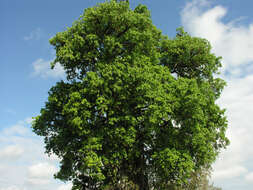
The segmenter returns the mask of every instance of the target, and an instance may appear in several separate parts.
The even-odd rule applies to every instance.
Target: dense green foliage
[[[210,45],[207,40],[190,36],[179,28],[176,38],[170,39],[163,35],[152,23],[150,13],[145,6],[140,5],[131,11],[128,2],[112,0],[85,10],[84,14],[65,31],[57,33],[50,41],[56,51],[56,58],[53,63],[52,68],[57,63],[61,64],[66,71],[67,81],[58,82],[49,92],[48,100],[33,124],[33,129],[36,134],[44,137],[47,153],[54,153],[61,159],[60,170],[55,177],[65,181],[69,180],[73,182],[73,189],[125,189],[151,189],[166,189],[173,185],[184,185],[191,179],[191,174],[205,167],[210,167],[220,150],[228,145],[228,140],[225,136],[227,122],[223,111],[215,102],[219,96],[225,84],[223,80],[214,77],[220,65],[220,59],[212,54]]]

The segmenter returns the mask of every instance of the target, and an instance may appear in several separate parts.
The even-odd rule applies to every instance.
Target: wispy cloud
[[[72,186],[72,184],[68,183],[70,184],[65,184],[60,186],[57,190],[71,190]]]
[[[41,138],[37,136],[32,132],[30,128],[32,118],[27,118],[22,121],[19,121],[15,124],[11,126],[0,129],[0,190],[35,190],[55,189],[70,190],[69,185],[67,186],[54,179],[53,174],[57,172],[58,168],[59,158],[53,154],[50,158],[44,152],[44,144]]]
[[[22,189],[16,186],[12,185],[11,186],[4,188],[0,188],[0,190],[24,190],[22,187]]]
[[[253,183],[253,172],[250,173],[245,177],[246,179],[249,183]]]
[[[252,65],[253,59],[253,23],[247,25],[243,25],[239,22],[241,18],[237,18],[226,23],[222,21],[228,12],[228,11],[225,7],[218,5],[213,7],[211,1],[205,0],[194,0],[187,3],[181,13],[182,23],[186,30],[192,35],[202,37],[208,39],[213,47],[213,52],[217,55],[223,57],[223,63],[224,67],[222,71],[223,76],[228,84],[223,93],[222,96],[217,103],[227,109],[227,114],[229,123],[229,127],[227,134],[231,141],[230,146],[220,154],[214,166],[213,180],[220,185],[223,185],[230,189],[251,189],[252,184],[249,183],[253,181],[253,168],[249,168],[249,163],[253,163],[253,150],[250,145],[253,144],[253,129],[252,127],[253,119],[252,115],[253,111],[253,106],[251,105],[253,101],[253,69]],[[237,187],[233,187],[232,182],[237,180]]]
[[[15,115],[16,113],[13,109],[7,108],[9,109],[5,109],[4,112],[12,115]]]
[[[34,40],[39,40],[42,36],[42,30],[39,28],[38,28],[34,29],[34,30],[30,32],[31,33],[23,38],[25,41]]]
[[[1,151],[0,149],[0,160],[15,160],[19,158],[21,155],[22,157],[23,152],[24,152],[23,148],[18,145],[12,145],[4,147]]]
[[[51,69],[51,64],[50,66],[51,60],[46,60],[39,58],[41,59],[38,59],[32,63],[33,71],[32,76],[38,76],[44,78],[63,78],[65,74],[63,67],[60,64],[56,64],[54,68],[55,69]]]
[[[36,164],[35,164],[28,167],[28,176],[27,181],[33,185],[40,185],[49,184],[52,177],[57,171],[57,170],[56,166],[47,162],[41,162]]]
[[[182,22],[186,29],[193,35],[202,37],[208,39],[211,43],[213,47],[213,51],[218,55],[223,57],[224,69],[228,72],[241,76],[241,71],[245,71],[249,66],[251,71],[253,71],[252,67],[253,66],[247,63],[253,62],[253,23],[248,25],[243,25],[239,22],[242,17],[234,19],[227,23],[224,23],[222,19],[225,17],[228,11],[225,7],[219,5],[214,7],[209,6],[211,1],[203,0],[193,0],[187,4],[181,13],[182,18]],[[244,67],[240,71],[239,67]]]

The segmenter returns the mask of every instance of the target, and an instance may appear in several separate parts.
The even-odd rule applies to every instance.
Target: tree
[[[180,28],[175,38],[171,39],[165,36],[153,25],[148,9],[142,5],[137,6],[134,10],[130,9],[128,2],[112,0],[85,10],[83,15],[69,28],[65,31],[57,33],[49,42],[55,47],[56,55],[52,68],[57,63],[61,64],[66,72],[67,80],[59,82],[50,89],[48,99],[32,126],[35,133],[44,137],[46,153],[53,153],[60,157],[60,171],[54,176],[64,181],[73,181],[73,189],[125,189],[129,188],[145,190],[152,189],[168,189],[171,185],[178,186],[188,183],[193,172],[205,167],[210,167],[221,148],[225,148],[228,143],[225,133],[227,126],[227,121],[223,111],[215,102],[219,96],[225,84],[223,80],[213,77],[221,66],[220,58],[211,53],[211,46],[207,40],[190,36]]]
[[[192,173],[191,176],[191,177],[187,184],[184,184],[176,190],[210,190],[220,190],[222,189],[214,186],[212,185],[214,184],[210,184],[209,179],[211,175],[211,171],[210,168],[207,168],[203,167],[203,168],[199,170]]]

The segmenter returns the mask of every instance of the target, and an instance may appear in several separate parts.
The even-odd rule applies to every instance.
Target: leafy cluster
[[[53,68],[56,63],[62,64],[66,72],[67,81],[58,82],[49,92],[48,100],[33,124],[33,129],[36,134],[44,137],[47,154],[55,153],[61,160],[60,170],[54,177],[65,181],[69,180],[73,182],[73,189],[153,189],[166,189],[173,185],[183,185],[188,183],[193,172],[205,167],[209,167],[215,159],[221,148],[225,148],[228,143],[225,133],[227,122],[223,111],[215,102],[219,96],[225,84],[223,80],[213,77],[221,66],[220,58],[211,53],[211,46],[207,40],[190,36],[180,28],[176,37],[172,39],[167,38],[153,25],[148,9],[142,5],[137,6],[134,10],[130,9],[128,2],[112,0],[87,9],[81,17],[69,28],[65,31],[57,33],[50,41],[56,51],[56,58],[52,64]]]

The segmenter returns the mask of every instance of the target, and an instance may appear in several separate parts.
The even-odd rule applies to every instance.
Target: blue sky
[[[77,0],[73,1],[59,0],[50,1],[18,0],[0,0],[0,7],[0,82],[1,88],[0,101],[0,190],[44,190],[48,189],[65,190],[70,189],[70,185],[54,180],[52,176],[57,170],[58,157],[47,157],[44,153],[42,139],[34,135],[30,129],[31,117],[37,115],[47,98],[47,93],[51,86],[57,81],[64,79],[64,73],[61,67],[57,66],[54,71],[49,69],[49,64],[55,55],[54,49],[49,44],[48,40],[58,32],[62,31],[81,15],[84,9],[93,5],[103,0]],[[218,102],[221,106],[227,108],[227,114],[229,121],[229,128],[227,133],[231,140],[231,144],[228,149],[222,152],[214,165],[213,180],[216,185],[221,187],[225,190],[249,190],[253,184],[253,150],[251,146],[253,142],[253,63],[253,15],[252,10],[253,2],[249,0],[240,1],[232,0],[183,0],[179,1],[163,0],[136,0],[130,4],[132,8],[141,3],[146,4],[151,11],[154,24],[170,37],[174,36],[177,27],[182,26],[192,35],[207,38],[211,43],[215,54],[223,57],[223,68],[220,74],[228,83],[221,98]]]

